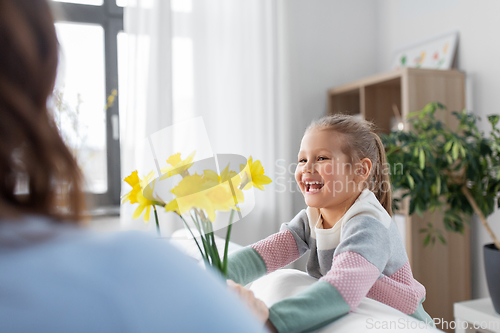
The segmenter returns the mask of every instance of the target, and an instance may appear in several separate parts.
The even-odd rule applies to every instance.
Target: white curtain
[[[123,178],[129,175],[133,170],[138,170],[141,177],[150,170],[154,170],[149,149],[144,143],[150,135],[172,124],[173,119],[172,96],[172,46],[171,17],[170,2],[166,0],[130,0],[124,12],[124,35],[119,36],[119,78],[121,167],[121,173]],[[153,216],[147,225],[138,220],[133,220],[132,216],[136,207],[129,204],[122,204],[120,211],[121,224],[123,229],[138,229],[154,231]],[[131,189],[126,183],[122,182],[122,196]],[[162,213],[161,220],[165,219]]]
[[[255,190],[256,205],[252,212],[233,228],[233,241],[245,245],[258,240],[278,230],[280,224],[290,219],[296,211],[292,207],[292,192],[294,188],[289,182],[291,176],[287,168],[292,160],[289,144],[289,124],[292,120],[287,119],[279,83],[283,76],[280,72],[279,59],[277,0],[216,0],[138,1],[125,9],[125,28],[128,38],[127,90],[124,103],[126,110],[122,120],[122,175],[128,175],[133,170],[143,167],[144,151],[136,144],[154,132],[171,125],[202,116],[213,153],[220,154],[230,153],[261,160],[266,172],[275,182],[263,191]],[[131,206],[127,205],[122,210],[122,225],[128,227],[140,225],[140,221],[131,221]],[[173,229],[171,221],[165,229]],[[124,183],[123,194],[129,190]],[[151,222],[147,229],[155,226]]]

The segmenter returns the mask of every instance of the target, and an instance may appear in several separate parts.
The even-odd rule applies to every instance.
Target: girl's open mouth
[[[322,182],[318,181],[305,181],[304,184],[306,191],[306,193],[311,194],[317,193],[317,192],[321,191],[322,188],[324,184]]]

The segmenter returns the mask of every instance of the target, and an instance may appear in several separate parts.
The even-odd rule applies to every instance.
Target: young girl
[[[432,320],[422,307],[426,289],[413,278],[405,249],[396,226],[391,217],[391,193],[388,170],[383,146],[371,123],[346,115],[327,116],[312,123],[306,131],[301,143],[295,177],[308,207],[282,226],[280,232],[241,250],[230,257],[228,278],[243,285],[293,262],[310,250],[311,252],[307,265],[307,273],[319,280],[303,292],[274,304],[268,309],[269,316],[266,324],[272,331],[285,332],[301,332],[317,329],[356,309],[365,296],[381,302],[432,325]]]

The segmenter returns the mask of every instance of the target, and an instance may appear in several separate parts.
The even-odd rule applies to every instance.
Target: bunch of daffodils
[[[143,220],[148,223],[152,207],[154,213],[158,235],[160,230],[157,212],[157,206],[167,211],[176,213],[181,219],[193,237],[202,256],[207,264],[219,270],[223,275],[227,277],[227,262],[228,248],[234,212],[239,210],[238,204],[244,202],[244,191],[254,187],[264,191],[264,185],[272,183],[271,179],[264,174],[264,169],[260,161],[249,158],[246,164],[241,164],[239,173],[229,170],[229,164],[220,174],[207,168],[202,174],[190,174],[189,170],[193,164],[194,152],[182,161],[180,152],[167,158],[168,167],[162,168],[158,182],[179,174],[182,180],[170,191],[176,198],[167,203],[153,195],[155,181],[151,182],[154,175],[153,171],[141,179],[136,171],[124,179],[133,189],[123,196],[123,203],[139,204],[134,213],[133,218],[139,218],[145,210]],[[229,224],[227,230],[225,246],[222,259],[217,248],[212,224],[216,217],[216,211],[231,212]],[[191,219],[200,236],[198,241],[185,219],[186,215]]]

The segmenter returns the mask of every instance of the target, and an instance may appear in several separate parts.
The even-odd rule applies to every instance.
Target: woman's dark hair
[[[47,101],[53,92],[58,64],[58,46],[53,17],[47,2],[43,0],[0,0],[0,218],[8,217],[24,214],[41,214],[60,220],[69,220],[80,221],[85,208],[81,172],[75,160],[63,141],[47,107]],[[26,179],[28,187],[27,193],[20,195],[15,193],[19,179]]]

